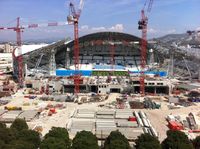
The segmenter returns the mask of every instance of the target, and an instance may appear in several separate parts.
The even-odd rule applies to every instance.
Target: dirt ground
[[[28,122],[28,125],[31,126],[38,125],[43,127],[42,135],[45,135],[53,126],[58,127],[65,127],[66,129],[66,124],[68,123],[70,116],[75,109],[80,108],[92,109],[96,110],[101,108],[98,106],[106,103],[110,103],[116,100],[116,98],[121,95],[116,93],[117,94],[110,94],[109,98],[106,101],[94,103],[87,103],[79,105],[76,103],[63,103],[66,107],[65,109],[59,110],[57,108],[57,113],[52,115],[53,116],[40,116],[40,118],[39,119],[35,119],[30,122]],[[162,102],[162,104],[161,109],[155,110],[145,110],[147,109],[141,110],[146,113],[154,128],[155,128],[159,135],[159,140],[161,141],[165,139],[166,137],[166,131],[168,130],[167,123],[166,119],[167,115],[171,114],[178,115],[182,114],[186,114],[186,115],[192,112],[196,114],[200,112],[199,110],[200,108],[200,104],[195,105],[197,106],[186,107],[179,109],[170,110],[167,108],[167,104],[166,102]],[[29,110],[38,109],[38,106],[45,104],[51,103],[52,104],[56,102],[45,101],[41,101],[36,99],[25,99],[23,93],[19,91],[18,93],[14,95],[12,101],[6,105],[14,106],[18,106],[22,107],[23,110]],[[28,103],[31,105],[27,106],[23,106],[24,103]],[[0,109],[4,109],[4,106],[1,106]],[[33,105],[36,101],[38,105]],[[200,121],[200,118],[197,116],[199,119]],[[138,111],[137,108],[136,111]]]

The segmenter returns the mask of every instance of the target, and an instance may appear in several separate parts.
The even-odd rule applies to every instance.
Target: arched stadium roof
[[[124,42],[126,45],[125,41],[126,42],[140,42],[141,39],[138,37],[130,34],[118,32],[96,32],[98,33],[94,33],[82,36],[83,37],[79,37],[79,42],[81,46],[81,43],[88,41],[98,41],[102,40],[113,41],[124,41]],[[51,52],[52,47],[53,48],[57,50],[57,52],[61,50],[63,50],[63,48],[70,47],[68,48],[73,47],[74,43],[74,40],[66,41],[67,40],[62,40],[57,42],[41,48],[36,49],[33,51],[32,51],[25,54],[35,55],[40,54],[42,52],[48,53]]]
[[[140,38],[126,33],[116,32],[96,32],[98,33],[94,33],[83,36],[79,38],[79,43],[81,43],[87,41],[96,41],[100,40],[105,41],[105,40],[112,41],[125,41],[127,42],[136,41],[140,42]],[[75,41],[72,41],[67,44],[69,47],[73,46],[74,42]]]
[[[99,50],[99,55],[98,53],[94,56],[104,56],[104,54],[109,57],[110,42],[114,42],[116,46],[116,56],[120,56],[122,54],[121,56],[125,57],[127,53],[129,57],[130,56],[135,55],[136,57],[140,57],[140,43],[141,39],[138,37],[130,34],[117,32],[96,32],[98,33],[94,33],[83,36],[79,38],[80,50],[80,58],[81,56],[83,60],[84,59],[84,55],[88,54],[92,55],[92,52],[99,48],[99,49],[107,51],[107,54],[106,52],[104,53]],[[41,65],[45,65],[47,66],[49,62],[49,58],[51,54],[51,50],[55,48],[56,54],[56,63],[58,64],[65,65],[66,61],[66,52],[68,47],[70,50],[70,59],[71,57],[70,63],[72,63],[73,59],[73,52],[74,40],[70,41],[62,40],[60,41],[50,45],[30,52],[25,55],[29,58],[28,59],[27,64],[32,68],[34,67],[42,52],[43,54],[44,52],[43,60],[42,58]],[[121,54],[117,55],[117,51]],[[88,50],[88,52],[84,53],[84,52]]]

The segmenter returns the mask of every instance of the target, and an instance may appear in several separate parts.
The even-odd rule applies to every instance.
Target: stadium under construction
[[[101,32],[87,35],[79,38],[80,53],[79,56],[80,63],[79,70],[75,70],[74,65],[74,41],[66,41],[64,40],[32,51],[27,53],[24,53],[23,56],[26,72],[27,73],[23,75],[27,78],[31,75],[47,77],[60,78],[71,78],[71,80],[67,82],[61,83],[64,87],[66,92],[73,92],[74,88],[74,83],[72,78],[77,72],[81,75],[80,88],[81,92],[94,92],[98,93],[121,92],[126,88],[131,87],[135,92],[139,92],[140,88],[139,76],[141,68],[140,67],[140,45],[141,39],[135,36],[129,34],[114,32]],[[147,92],[156,93],[163,93],[168,94],[170,89],[168,83],[160,78],[166,76],[166,72],[158,69],[160,59],[159,58],[159,52],[151,49],[150,45],[148,45],[147,56],[147,67],[145,70],[145,75],[148,76],[145,81],[146,89]],[[16,75],[18,71],[16,66],[14,69]],[[158,77],[155,80],[154,76]],[[87,79],[87,84],[84,80]],[[17,65],[17,61],[14,63]]]
[[[17,118],[21,118],[27,121],[29,129],[39,132],[43,138],[53,127],[58,127],[67,128],[71,140],[75,137],[77,133],[83,130],[92,132],[97,137],[99,145],[103,149],[103,144],[112,131],[119,131],[126,137],[132,147],[136,144],[135,140],[144,133],[155,137],[162,141],[168,136],[168,130],[180,130],[184,132],[190,140],[194,140],[200,133],[200,115],[198,102],[200,102],[200,76],[199,31],[188,31],[187,34],[173,34],[157,38],[160,34],[169,33],[168,29],[173,28],[173,33],[181,30],[174,27],[165,26],[166,22],[158,28],[149,24],[151,19],[149,16],[153,4],[153,0],[146,0],[140,14],[140,18],[135,25],[131,24],[136,21],[130,16],[131,20],[126,25],[128,17],[123,13],[125,17],[111,14],[112,20],[122,24],[114,24],[110,27],[109,21],[99,20],[99,18],[104,16],[101,11],[97,16],[95,9],[95,19],[86,13],[92,13],[95,6],[89,10],[92,5],[87,7],[88,11],[86,11],[84,21],[79,23],[84,4],[84,0],[79,0],[79,6],[75,3],[69,1],[69,13],[66,17],[66,8],[63,10],[56,11],[54,6],[48,10],[56,15],[50,15],[45,19],[52,20],[54,16],[58,18],[62,18],[61,14],[68,20],[54,21],[28,22],[24,25],[19,16],[15,21],[15,25],[10,26],[14,20],[5,25],[0,26],[0,31],[12,31],[16,33],[16,43],[13,42],[0,45],[0,52],[4,52],[0,57],[0,122],[6,123],[7,126]],[[43,35],[35,34],[31,30],[26,36],[22,36],[22,33],[32,29],[37,30],[38,27],[45,31]],[[47,36],[51,28],[55,28],[53,37]],[[137,29],[142,32],[140,37],[133,35]],[[42,11],[40,19],[45,16],[44,11]],[[73,25],[71,29],[65,28],[69,25]],[[109,6],[109,11],[104,11],[105,14],[109,12],[111,7]],[[162,21],[157,17],[158,22]],[[31,39],[32,35],[36,40]],[[68,36],[68,40],[63,38]],[[39,11],[38,5],[36,10]],[[147,28],[150,26],[154,28]]]
[[[140,43],[141,39],[135,36],[123,33],[113,32],[102,32],[98,33],[91,34],[84,36],[79,39],[80,53],[79,57],[80,61],[80,70],[100,71],[102,70],[125,71],[135,73],[140,71]],[[74,59],[73,54],[74,50],[74,41],[64,41],[64,40],[35,50],[24,54],[24,61],[27,65],[28,69],[34,69],[37,61],[41,58],[40,64],[40,68],[48,72],[52,69],[50,63],[54,61],[53,59],[55,54],[55,65],[54,69],[58,68],[57,69],[58,75],[66,75],[69,73],[63,71],[64,74],[59,70],[74,70]],[[147,62],[148,66],[147,71],[153,70],[154,66],[157,65],[159,54],[159,52],[151,50],[149,45],[147,52]],[[114,49],[113,58],[112,57],[112,45],[114,45]],[[15,73],[17,73],[17,67],[14,67]],[[162,76],[166,74],[161,73]],[[14,63],[17,64],[17,61]]]

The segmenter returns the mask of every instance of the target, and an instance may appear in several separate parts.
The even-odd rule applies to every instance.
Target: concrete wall
[[[100,84],[102,85],[98,85],[98,92],[97,93],[103,94],[112,92],[113,88],[115,91],[115,89],[119,90],[120,93],[123,89],[122,85],[110,84]]]
[[[40,90],[43,85],[43,82],[42,84],[40,80],[34,80],[32,84],[32,87],[35,89],[39,89]]]
[[[50,81],[49,84],[49,86],[52,86],[54,91],[60,91],[62,87],[61,82]]]
[[[98,92],[96,93],[105,94],[110,92],[110,88],[107,86],[109,85],[103,84],[99,85],[98,86]]]

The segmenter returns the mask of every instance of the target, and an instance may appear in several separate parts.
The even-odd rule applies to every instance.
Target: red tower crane
[[[139,24],[138,29],[142,31],[141,48],[141,61],[140,68],[141,66],[140,71],[140,94],[143,95],[145,94],[145,76],[144,72],[146,67],[147,49],[147,30],[148,18],[145,14],[145,9],[148,1],[148,6],[147,10],[148,14],[151,10],[153,4],[153,0],[146,0],[144,7],[141,12],[141,20],[139,20],[138,24],[138,26]]]
[[[79,20],[83,6],[83,0],[80,0],[79,8],[77,12],[74,5],[71,1],[69,5],[69,10],[70,10],[69,14],[67,18],[67,20],[70,25],[74,25],[74,63],[75,69],[74,80],[75,88],[74,93],[77,95],[80,91],[80,78],[81,76],[79,70],[79,33],[78,26]]]
[[[23,60],[21,48],[22,43],[21,40],[21,34],[23,31],[24,27],[20,26],[20,19],[18,16],[17,21],[16,27],[0,27],[0,30],[12,30],[16,32],[17,45],[18,49],[18,57],[16,57],[18,62],[18,79],[20,87],[24,86],[23,85]],[[13,54],[13,58],[15,58],[14,52]]]
[[[21,45],[22,47],[22,41],[21,34],[24,30],[25,29],[29,29],[33,28],[44,27],[59,26],[66,25],[66,23],[64,22],[52,22],[45,24],[32,24],[24,25],[20,25],[20,17],[17,18],[17,23],[16,27],[0,27],[0,30],[12,30],[16,32],[16,40],[17,44],[18,52],[17,56],[15,56],[15,49],[13,52],[13,59],[17,59],[18,63],[18,80],[20,87],[23,87],[24,74],[23,69],[23,59]]]

